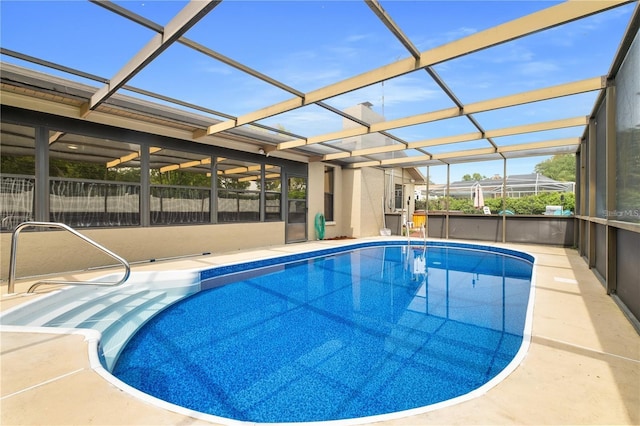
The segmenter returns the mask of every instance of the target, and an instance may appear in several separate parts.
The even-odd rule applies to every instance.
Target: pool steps
[[[119,304],[124,303],[131,299],[135,299],[143,294],[149,293],[149,289],[134,293],[122,293],[102,295],[94,300],[87,300],[83,301],[75,307],[57,316],[51,320],[46,322],[44,326],[60,327],[91,328],[92,322],[97,322],[108,318],[110,312],[116,308],[112,305],[115,303]],[[58,314],[58,312],[54,312],[52,316]]]
[[[101,351],[100,355],[106,369],[110,371],[113,367],[121,350],[138,328],[159,311],[181,299],[200,290],[200,271],[166,271],[164,272],[133,272],[126,283],[115,287],[107,287],[88,284],[68,287],[37,298],[18,307],[7,311],[0,316],[0,324],[30,327],[83,328],[95,329],[101,333],[100,346]],[[100,281],[112,279],[112,276],[100,277]]]
[[[113,367],[121,350],[133,335],[145,322],[159,311],[170,305],[174,302],[183,298],[185,295],[179,294],[168,295],[167,293],[156,292],[145,295],[139,299],[142,303],[138,304],[134,309],[130,309],[126,314],[121,316],[110,323],[104,331],[102,331],[103,335],[100,345],[107,369],[111,370]]]

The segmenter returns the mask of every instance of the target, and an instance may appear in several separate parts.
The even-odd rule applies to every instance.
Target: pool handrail
[[[18,236],[22,230],[29,227],[52,228],[56,228],[65,230],[78,237],[116,260],[124,266],[125,272],[122,278],[118,282],[84,281],[46,280],[41,280],[35,283],[28,289],[27,293],[32,293],[38,286],[47,284],[74,285],[82,285],[87,284],[103,286],[117,286],[122,284],[130,277],[130,265],[125,259],[96,242],[78,232],[66,224],[54,222],[45,222],[29,221],[18,224],[12,234],[9,268],[8,279],[8,294],[13,294],[15,290],[17,251]]]

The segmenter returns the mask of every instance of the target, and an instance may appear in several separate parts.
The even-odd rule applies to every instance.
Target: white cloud
[[[531,61],[520,65],[518,70],[522,75],[529,76],[534,76],[538,77],[546,75],[552,74],[560,70],[560,69],[555,63],[547,61]]]
[[[371,102],[376,108],[381,106],[384,98],[384,106],[402,105],[408,103],[425,101],[439,97],[441,92],[435,89],[427,79],[412,78],[406,77],[385,82],[384,87],[380,84],[373,85],[332,98],[326,102],[337,108],[343,109],[364,102]]]
[[[347,46],[332,46],[327,48],[328,55],[334,63],[337,57],[339,61],[349,60],[350,61],[357,57],[361,54],[361,50],[359,48]]]
[[[400,104],[407,102],[415,102],[433,99],[440,96],[441,91],[425,87],[424,82],[417,81],[399,82],[391,81],[384,87],[387,88],[385,96],[385,103],[389,105]]]
[[[372,37],[372,34],[355,34],[348,36],[345,40],[345,42],[349,43],[353,43],[368,39]]]
[[[523,45],[523,43],[513,42],[494,47],[486,51],[489,56],[489,61],[496,64],[512,62],[520,63],[533,60],[534,54],[531,50]]]
[[[342,129],[342,119],[336,115],[314,108],[303,108],[285,113],[264,120],[261,122],[273,127],[278,127],[278,125],[284,125],[287,131],[305,136],[312,136],[326,133],[332,131],[336,131]]]
[[[313,66],[303,66],[302,67],[298,66],[287,67],[285,72],[279,74],[279,79],[297,89],[301,90],[308,91],[320,88],[339,80],[343,78],[344,74],[342,69],[336,67],[319,71]]]
[[[231,75],[233,71],[226,67],[209,66],[203,68],[202,71],[209,74],[226,75]]]

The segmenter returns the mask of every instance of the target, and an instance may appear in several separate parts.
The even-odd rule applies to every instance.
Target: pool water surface
[[[305,422],[360,418],[410,410],[456,398],[480,388],[505,369],[522,347],[531,287],[532,264],[529,260],[495,252],[441,246],[417,247],[392,245],[363,248],[206,280],[202,291],[174,304],[151,319],[131,339],[116,361],[113,374],[124,382],[148,394],[180,406],[219,417],[252,422]]]

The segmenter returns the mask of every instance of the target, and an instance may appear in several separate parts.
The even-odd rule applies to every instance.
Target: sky
[[[184,35],[188,38],[305,93],[411,56],[387,29],[363,1],[259,1],[225,0]],[[435,70],[464,104],[607,74],[637,2],[433,66]],[[154,36],[154,32],[84,0],[60,1],[1,0],[0,5],[0,41],[1,47],[110,79]],[[254,78],[176,42],[126,84],[237,116],[292,98],[291,94]],[[425,51],[558,3],[550,1],[383,1],[379,3],[419,50]],[[416,72],[325,100],[339,110],[364,102],[371,102],[373,110],[390,120],[454,106],[424,70]],[[594,92],[474,115],[485,130],[590,114],[597,94]],[[311,105],[260,121],[306,137],[341,130],[343,120],[317,106]],[[464,117],[392,130],[392,134],[408,142],[477,131]],[[183,1],[118,1],[114,2],[163,26],[187,3]],[[475,162],[451,166],[451,181],[460,180],[464,174],[503,175],[503,161],[485,163]],[[496,138],[498,145],[582,136],[582,128],[570,128],[551,132]],[[508,174],[532,173],[534,166],[548,156],[509,161]],[[100,87],[97,83],[2,55],[2,60]],[[430,153],[486,147],[486,142],[469,142],[431,148]],[[438,183],[446,182],[446,166],[429,167],[430,179]]]

